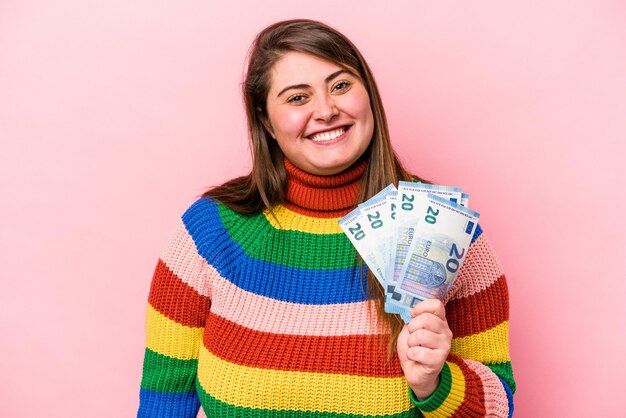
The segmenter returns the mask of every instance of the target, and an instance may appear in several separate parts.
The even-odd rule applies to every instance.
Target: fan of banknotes
[[[392,183],[340,220],[339,224],[369,268],[385,290],[385,312],[399,314],[406,323],[411,319],[410,308],[420,301],[431,298],[443,300],[454,282],[466,255],[480,215],[468,207],[469,196],[456,187],[400,181],[397,189]]]

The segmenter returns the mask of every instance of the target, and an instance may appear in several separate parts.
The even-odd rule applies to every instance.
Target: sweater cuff
[[[435,390],[429,397],[422,401],[418,400],[412,390],[409,387],[409,393],[412,403],[423,413],[425,417],[447,417],[453,414],[463,401],[465,393],[465,383],[463,375],[460,369],[456,364],[446,361],[441,371],[439,384]]]

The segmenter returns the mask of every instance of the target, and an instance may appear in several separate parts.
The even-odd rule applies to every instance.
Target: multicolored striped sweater
[[[140,394],[139,417],[288,417],[292,418],[385,417],[510,416],[513,409],[512,394],[515,390],[508,350],[508,296],[505,277],[488,241],[480,229],[476,233],[459,276],[446,301],[447,318],[454,335],[451,352],[440,377],[440,385],[429,398],[419,403],[409,390],[397,357],[387,357],[389,334],[367,295],[364,268],[358,261],[356,252],[338,225],[338,220],[353,208],[365,166],[359,165],[337,176],[319,177],[300,171],[287,161],[288,187],[286,203],[254,216],[239,215],[213,199],[199,199],[186,211],[157,264],[150,291],[147,310],[147,343]]]

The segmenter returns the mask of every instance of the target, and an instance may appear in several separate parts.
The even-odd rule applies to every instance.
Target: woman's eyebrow
[[[275,97],[279,97],[285,92],[292,89],[301,89],[308,88],[311,86],[307,84],[298,84],[294,85],[291,85],[286,87],[279,92]],[[334,72],[325,78],[325,83],[327,83],[343,73],[346,73],[351,74],[350,72],[345,69],[341,69],[339,70]]]

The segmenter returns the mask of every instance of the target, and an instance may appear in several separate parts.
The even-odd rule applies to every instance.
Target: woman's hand
[[[413,318],[403,329],[399,335],[397,343],[397,350],[403,371],[409,385],[418,399],[423,400],[432,394],[439,384],[439,376],[451,348],[452,333],[446,321],[444,304],[436,299],[429,299],[421,302],[413,307],[411,311]]]

